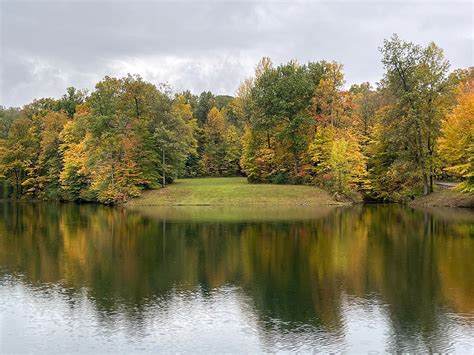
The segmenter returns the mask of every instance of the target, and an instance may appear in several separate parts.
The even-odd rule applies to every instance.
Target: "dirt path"
[[[435,181],[435,185],[436,185],[442,188],[450,188],[455,187],[460,184],[456,182],[451,182]]]

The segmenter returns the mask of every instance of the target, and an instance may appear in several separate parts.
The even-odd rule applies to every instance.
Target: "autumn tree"
[[[206,122],[210,111],[216,104],[215,98],[213,94],[209,91],[205,91],[200,94],[194,109],[194,115],[198,122],[199,126],[203,126]]]
[[[358,117],[358,130],[361,135],[362,140],[361,142],[365,147],[370,140],[371,136],[377,117],[377,111],[384,105],[383,101],[383,97],[379,90],[375,90],[370,83],[366,82],[359,85],[356,84],[352,85],[349,91],[353,96],[355,112]]]
[[[285,167],[286,173],[290,174],[295,181],[300,177],[303,155],[308,145],[308,141],[306,133],[312,122],[311,118],[307,111],[314,88],[313,84],[306,72],[306,67],[295,62],[291,62],[273,69],[266,69],[256,80],[252,93],[252,98],[258,112],[255,116],[254,123],[255,129],[262,131],[266,136],[267,149],[273,149],[272,140],[286,144],[290,154]]]
[[[313,116],[317,124],[324,125],[338,126],[343,122],[344,116],[344,112],[347,108],[345,104],[345,99],[342,93],[342,89],[344,82],[344,76],[342,70],[342,65],[338,63],[328,63],[324,62],[321,68],[319,81],[316,83],[316,87],[311,102],[311,108]]]
[[[129,76],[121,79],[106,78],[97,85],[87,102],[91,109],[88,119],[90,128],[84,137],[88,139],[87,147],[88,165],[95,168],[86,169],[90,172],[90,193],[102,202],[110,202],[123,201],[139,194],[142,189],[159,187],[163,174],[170,183],[183,171],[186,158],[195,148],[195,140],[193,136],[194,123],[188,107],[179,102],[174,105],[165,88],[160,91],[155,85],[143,81],[139,76]]]
[[[15,120],[15,119],[19,118],[21,113],[20,109],[12,107],[11,108],[7,108],[2,106],[0,106],[0,139],[5,139],[8,137],[8,133],[10,129],[12,124]]]
[[[202,140],[202,129],[198,128],[198,124],[193,114],[192,106],[189,102],[189,98],[184,95],[177,95],[173,102],[171,112],[172,116],[181,121],[186,123],[185,130],[190,130],[190,134],[185,136],[189,139],[186,146],[189,148],[185,153],[186,154],[184,170],[182,171],[182,175],[186,177],[194,177],[202,175],[203,170],[200,156],[197,149],[198,147],[198,141]]]
[[[207,121],[204,127],[204,140],[205,142],[203,156],[203,162],[206,175],[211,176],[231,176],[237,174],[239,171],[240,147],[240,138],[235,127],[228,122],[222,112],[214,106],[210,111],[208,115]]]
[[[383,126],[393,142],[386,148],[395,151],[394,160],[388,163],[392,168],[398,165],[404,168],[399,171],[401,174],[408,173],[421,183],[424,195],[430,193],[433,187],[434,170],[436,165],[436,146],[440,131],[440,122],[446,111],[445,99],[452,85],[447,74],[449,66],[448,61],[444,58],[443,51],[433,43],[424,48],[409,42],[402,41],[395,35],[389,40],[385,40],[381,49],[382,59],[386,72],[381,83],[382,89],[388,99],[389,108],[383,117]]]
[[[445,170],[452,176],[465,180],[461,185],[460,189],[471,192],[474,191],[474,71],[472,68],[466,75],[466,79],[457,87],[457,104],[442,122],[441,135],[439,139],[439,150],[442,158],[446,165]]]
[[[362,147],[363,135],[359,129],[360,125],[359,103],[354,93],[343,89],[344,77],[341,64],[336,63],[323,62],[313,65],[312,78],[320,78],[315,88],[311,102],[310,111],[314,120],[314,131],[311,135],[312,140],[308,150],[308,162],[307,169],[309,176],[308,181],[336,192],[348,194],[352,191],[366,192],[368,187],[366,163],[366,159]]]
[[[82,105],[75,110],[74,121],[68,121],[65,125],[60,135],[61,141],[60,150],[63,156],[63,168],[60,174],[60,178],[61,192],[64,199],[71,201],[94,201],[94,196],[90,193],[91,173],[90,168],[94,168],[89,164],[88,153],[88,148],[92,142],[92,135],[89,129],[90,115],[89,106]]]
[[[37,157],[38,147],[38,137],[33,126],[33,121],[23,116],[14,120],[11,125],[7,137],[0,142],[0,174],[5,177],[13,188],[13,196],[16,198],[21,198],[26,190],[23,182],[28,181],[31,170]]]
[[[38,162],[38,175],[35,184],[39,188],[38,194],[45,194],[38,197],[53,198],[58,198],[60,194],[60,174],[63,168],[63,156],[60,150],[60,145],[62,144],[61,133],[68,120],[68,116],[64,113],[60,112],[49,112],[43,119],[43,129],[40,136],[40,152]]]
[[[83,103],[86,97],[86,92],[82,90],[78,90],[73,87],[68,87],[65,94],[63,96],[59,101],[59,105],[60,109],[64,111],[67,115],[69,119],[72,119],[76,111],[76,107]]]

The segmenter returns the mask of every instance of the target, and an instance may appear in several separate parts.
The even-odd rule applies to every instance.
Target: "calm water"
[[[115,209],[91,205],[0,204],[0,352],[157,352],[188,351],[192,352],[321,351],[428,351],[474,353],[474,210],[415,210],[398,206],[372,206],[332,209],[327,208],[243,209],[198,207],[192,208]]]

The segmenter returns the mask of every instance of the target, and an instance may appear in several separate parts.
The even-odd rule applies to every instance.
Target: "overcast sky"
[[[397,32],[401,38],[422,44],[434,41],[443,48],[453,68],[473,66],[473,1],[253,1],[94,1],[90,0],[22,1],[0,0],[1,41],[0,46],[0,106],[20,106],[38,97],[60,97],[68,86],[92,90],[96,82],[106,75],[122,76],[128,73],[137,74],[154,83],[168,82],[176,92],[187,88],[196,93],[207,90],[220,94],[234,94],[240,81],[253,73],[254,66],[262,56],[270,56],[275,64],[295,59],[302,63],[324,59],[344,63],[347,85],[365,81],[378,82],[383,72],[378,49],[384,39]]]

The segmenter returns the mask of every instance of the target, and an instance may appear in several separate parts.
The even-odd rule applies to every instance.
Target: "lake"
[[[240,208],[226,207],[114,208],[92,205],[41,203],[0,203],[0,352],[212,352],[339,351],[358,352],[474,352],[474,211],[462,209],[416,209],[395,205],[369,205],[344,208],[266,207]]]

